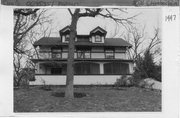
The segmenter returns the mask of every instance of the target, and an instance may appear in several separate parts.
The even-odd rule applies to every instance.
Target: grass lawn
[[[159,91],[153,90],[155,91],[135,87],[125,88],[116,89],[112,87],[79,87],[75,88],[75,92],[79,92],[86,93],[85,97],[78,98],[74,98],[71,102],[69,102],[63,97],[57,97],[58,93],[64,92],[64,87],[53,87],[51,91],[47,91],[42,89],[38,86],[34,87],[30,87],[29,89],[18,89],[14,90],[14,112],[94,112],[115,111],[115,112],[122,111],[161,111],[161,92]]]

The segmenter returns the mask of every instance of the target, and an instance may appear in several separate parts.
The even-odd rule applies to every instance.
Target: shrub
[[[153,85],[154,85],[156,80],[154,80],[151,78],[147,78],[142,80],[138,83],[138,87],[145,88],[152,90],[153,90]]]
[[[116,86],[114,87],[129,87],[134,85],[134,82],[133,77],[128,77],[125,75],[124,75],[119,78],[117,78],[117,79],[114,85]]]
[[[50,85],[47,85],[45,81],[46,80],[41,79],[41,80],[43,84],[41,88],[42,89],[48,91],[52,90]]]

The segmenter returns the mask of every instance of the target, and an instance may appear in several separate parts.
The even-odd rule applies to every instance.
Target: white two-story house
[[[116,79],[124,75],[131,75],[133,72],[133,60],[128,59],[127,52],[132,46],[124,40],[120,38],[106,38],[106,31],[100,27],[97,27],[91,31],[88,35],[77,35],[75,40],[74,65],[74,85],[95,85],[99,84],[104,85],[110,85],[115,83]],[[68,26],[59,31],[60,37],[44,37],[34,43],[34,47],[38,50],[39,57],[31,60],[36,64],[36,68],[35,81],[31,81],[29,85],[42,85],[44,81],[47,85],[65,85],[66,81],[67,65],[68,49],[68,45],[70,30],[69,26]]]

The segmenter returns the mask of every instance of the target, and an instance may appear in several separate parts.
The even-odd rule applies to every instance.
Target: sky
[[[135,17],[135,20],[133,20],[133,24],[134,23],[136,27],[141,28],[145,25],[145,30],[147,38],[153,36],[154,30],[154,28],[160,27],[160,21],[159,21],[161,18],[161,9],[159,8],[149,8],[145,7],[147,8],[133,8],[127,9],[125,10],[129,13],[122,13],[122,16],[126,17],[130,17],[139,14],[139,15]],[[89,34],[90,31],[94,28],[98,26],[99,26],[107,30],[107,37],[113,37],[115,32],[114,31],[116,27],[117,24],[111,20],[109,19],[105,19],[99,16],[95,18],[85,17],[87,18],[80,18],[78,22],[77,29],[78,34]],[[59,35],[58,32],[61,29],[70,24],[71,20],[71,17],[67,9],[52,9],[48,11],[52,16],[53,21],[52,25],[53,29],[51,36],[55,36],[55,37]],[[120,25],[119,33],[119,37],[123,36],[123,33],[127,32],[124,26]]]

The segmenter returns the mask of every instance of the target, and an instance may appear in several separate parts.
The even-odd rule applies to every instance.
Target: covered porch
[[[128,75],[133,73],[133,63],[129,62],[101,62],[83,61],[75,61],[74,66],[74,74],[77,75]],[[66,75],[67,71],[67,62],[49,61],[47,62],[38,62],[36,65],[36,75]]]
[[[115,62],[109,61],[100,61],[96,62],[90,61],[75,61],[74,66],[74,85],[113,85],[116,81],[119,78],[123,75],[131,76],[131,75],[133,72],[133,62],[127,62],[113,61]],[[38,62],[36,68],[37,66],[37,69],[35,77],[35,81],[31,81],[30,84],[31,85],[43,85],[43,83],[47,84],[48,85],[65,85],[66,83],[67,63],[67,61],[46,61],[42,62]]]

